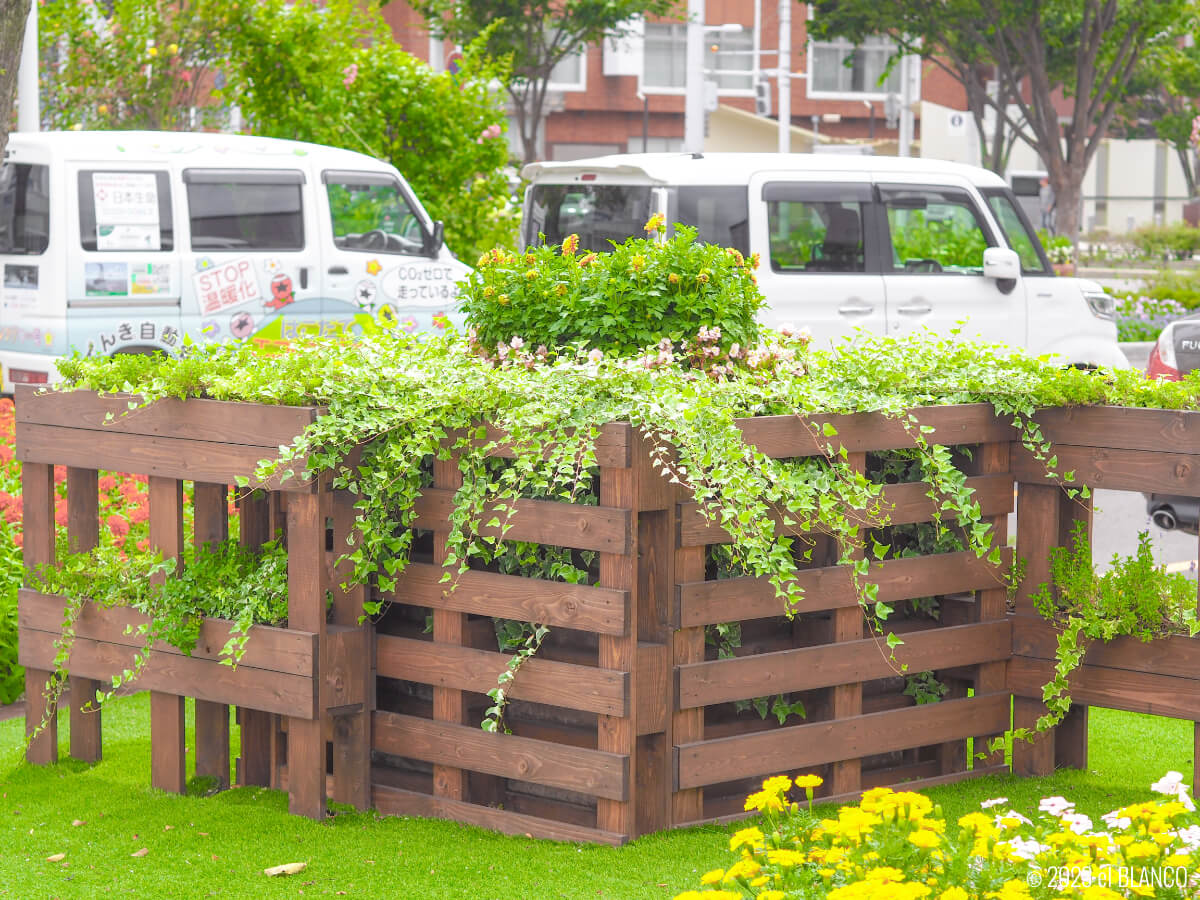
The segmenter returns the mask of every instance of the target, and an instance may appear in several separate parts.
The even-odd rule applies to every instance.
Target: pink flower
[[[597,348],[593,348],[588,354],[587,357],[588,361],[593,364],[598,364],[604,359],[604,352]]]
[[[353,63],[342,69],[344,77],[343,82],[344,86],[349,87],[356,81],[358,74],[358,65]]]
[[[517,336],[513,336],[510,342],[510,347],[515,350],[519,350],[523,348],[525,343],[521,337]]]

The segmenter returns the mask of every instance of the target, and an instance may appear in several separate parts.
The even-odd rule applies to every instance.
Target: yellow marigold
[[[786,895],[783,891],[777,890],[770,890],[758,893],[758,900],[785,900]]]
[[[646,262],[645,257],[639,254],[636,254],[630,258],[630,267],[635,271],[641,271],[644,267]]]
[[[909,842],[918,847],[924,849],[929,849],[937,846],[940,842],[939,836],[933,831],[926,829],[919,829],[908,836]]]
[[[1079,896],[1082,900],[1122,900],[1122,895],[1106,887],[1099,885],[1091,885],[1084,888]]]
[[[905,878],[904,872],[893,867],[883,866],[872,869],[865,874],[868,881],[888,883],[891,882],[902,882]]]
[[[793,781],[794,786],[798,788],[815,788],[823,785],[823,779],[819,776],[813,774],[797,775]]]
[[[525,272],[525,278],[528,280],[532,280],[536,278],[538,274],[536,270],[531,268]]]
[[[477,268],[483,268],[490,264],[492,260],[492,253],[489,251],[482,254],[477,261]]]
[[[723,881],[728,882],[751,877],[758,874],[761,869],[760,863],[751,858],[742,858],[731,866],[726,872]]]
[[[956,886],[951,887],[944,891],[938,896],[938,900],[969,900],[969,895],[965,889]]]
[[[784,802],[778,793],[774,792],[768,792],[764,790],[750,795],[747,798],[744,805],[746,811],[756,810],[761,811],[769,810],[780,811],[784,808]]]
[[[506,294],[500,294],[497,299],[497,302],[501,305],[508,305],[510,302],[510,297]]]
[[[577,234],[571,234],[562,242],[562,255],[566,256],[575,254],[578,248],[579,242],[579,238]]]
[[[786,793],[792,786],[793,782],[787,775],[777,775],[765,779],[762,783],[762,789],[764,792],[777,793]]]
[[[565,296],[568,290],[567,285],[561,283],[556,286],[555,292],[559,296]]]
[[[668,275],[668,282],[673,285],[680,283],[680,276],[676,273],[673,272]]]
[[[761,830],[756,827],[749,827],[735,832],[730,839],[730,851],[735,850],[744,845],[752,847],[761,846],[763,839],[763,834]]]
[[[749,883],[751,888],[758,888],[766,886],[771,880],[769,876],[765,875],[760,875],[757,877],[752,879]]]
[[[785,868],[788,868],[803,864],[806,860],[806,854],[800,851],[783,848],[767,850],[766,856],[768,863]]]
[[[580,259],[580,265],[584,267],[588,266],[598,258],[596,253],[592,252],[587,254]]]
[[[644,230],[648,235],[656,233],[663,229],[665,222],[665,216],[661,213],[656,213],[645,223]]]
[[[723,879],[726,872],[722,869],[716,869],[706,872],[700,879],[701,884],[706,885],[720,883]]]

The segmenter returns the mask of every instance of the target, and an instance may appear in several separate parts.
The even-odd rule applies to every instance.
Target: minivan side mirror
[[[1021,265],[1019,255],[1012,249],[1000,247],[989,247],[984,250],[983,261],[983,274],[985,278],[1001,280],[1014,280],[1020,277],[1021,271]]]
[[[424,255],[433,258],[437,257],[444,243],[444,223],[440,220],[433,223],[432,232],[426,236],[426,240],[424,248]]]

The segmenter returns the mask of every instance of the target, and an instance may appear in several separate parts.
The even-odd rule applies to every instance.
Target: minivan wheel
[[[1177,529],[1178,525],[1174,511],[1169,507],[1164,506],[1157,509],[1152,512],[1152,520],[1156,526],[1164,530],[1172,530]]]

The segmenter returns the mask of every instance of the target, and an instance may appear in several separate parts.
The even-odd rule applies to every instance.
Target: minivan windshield
[[[651,214],[652,192],[648,185],[543,184],[533,186],[526,218],[524,239],[527,245],[542,243],[539,234],[544,236],[544,243],[556,245],[572,234],[578,234],[580,250],[611,251],[612,242],[621,243],[632,236],[644,234],[644,227]]]
[[[993,214],[1000,226],[1011,249],[1017,252],[1021,262],[1023,274],[1050,274],[1050,264],[1041,245],[1023,212],[1007,188],[984,188],[982,191]]]

